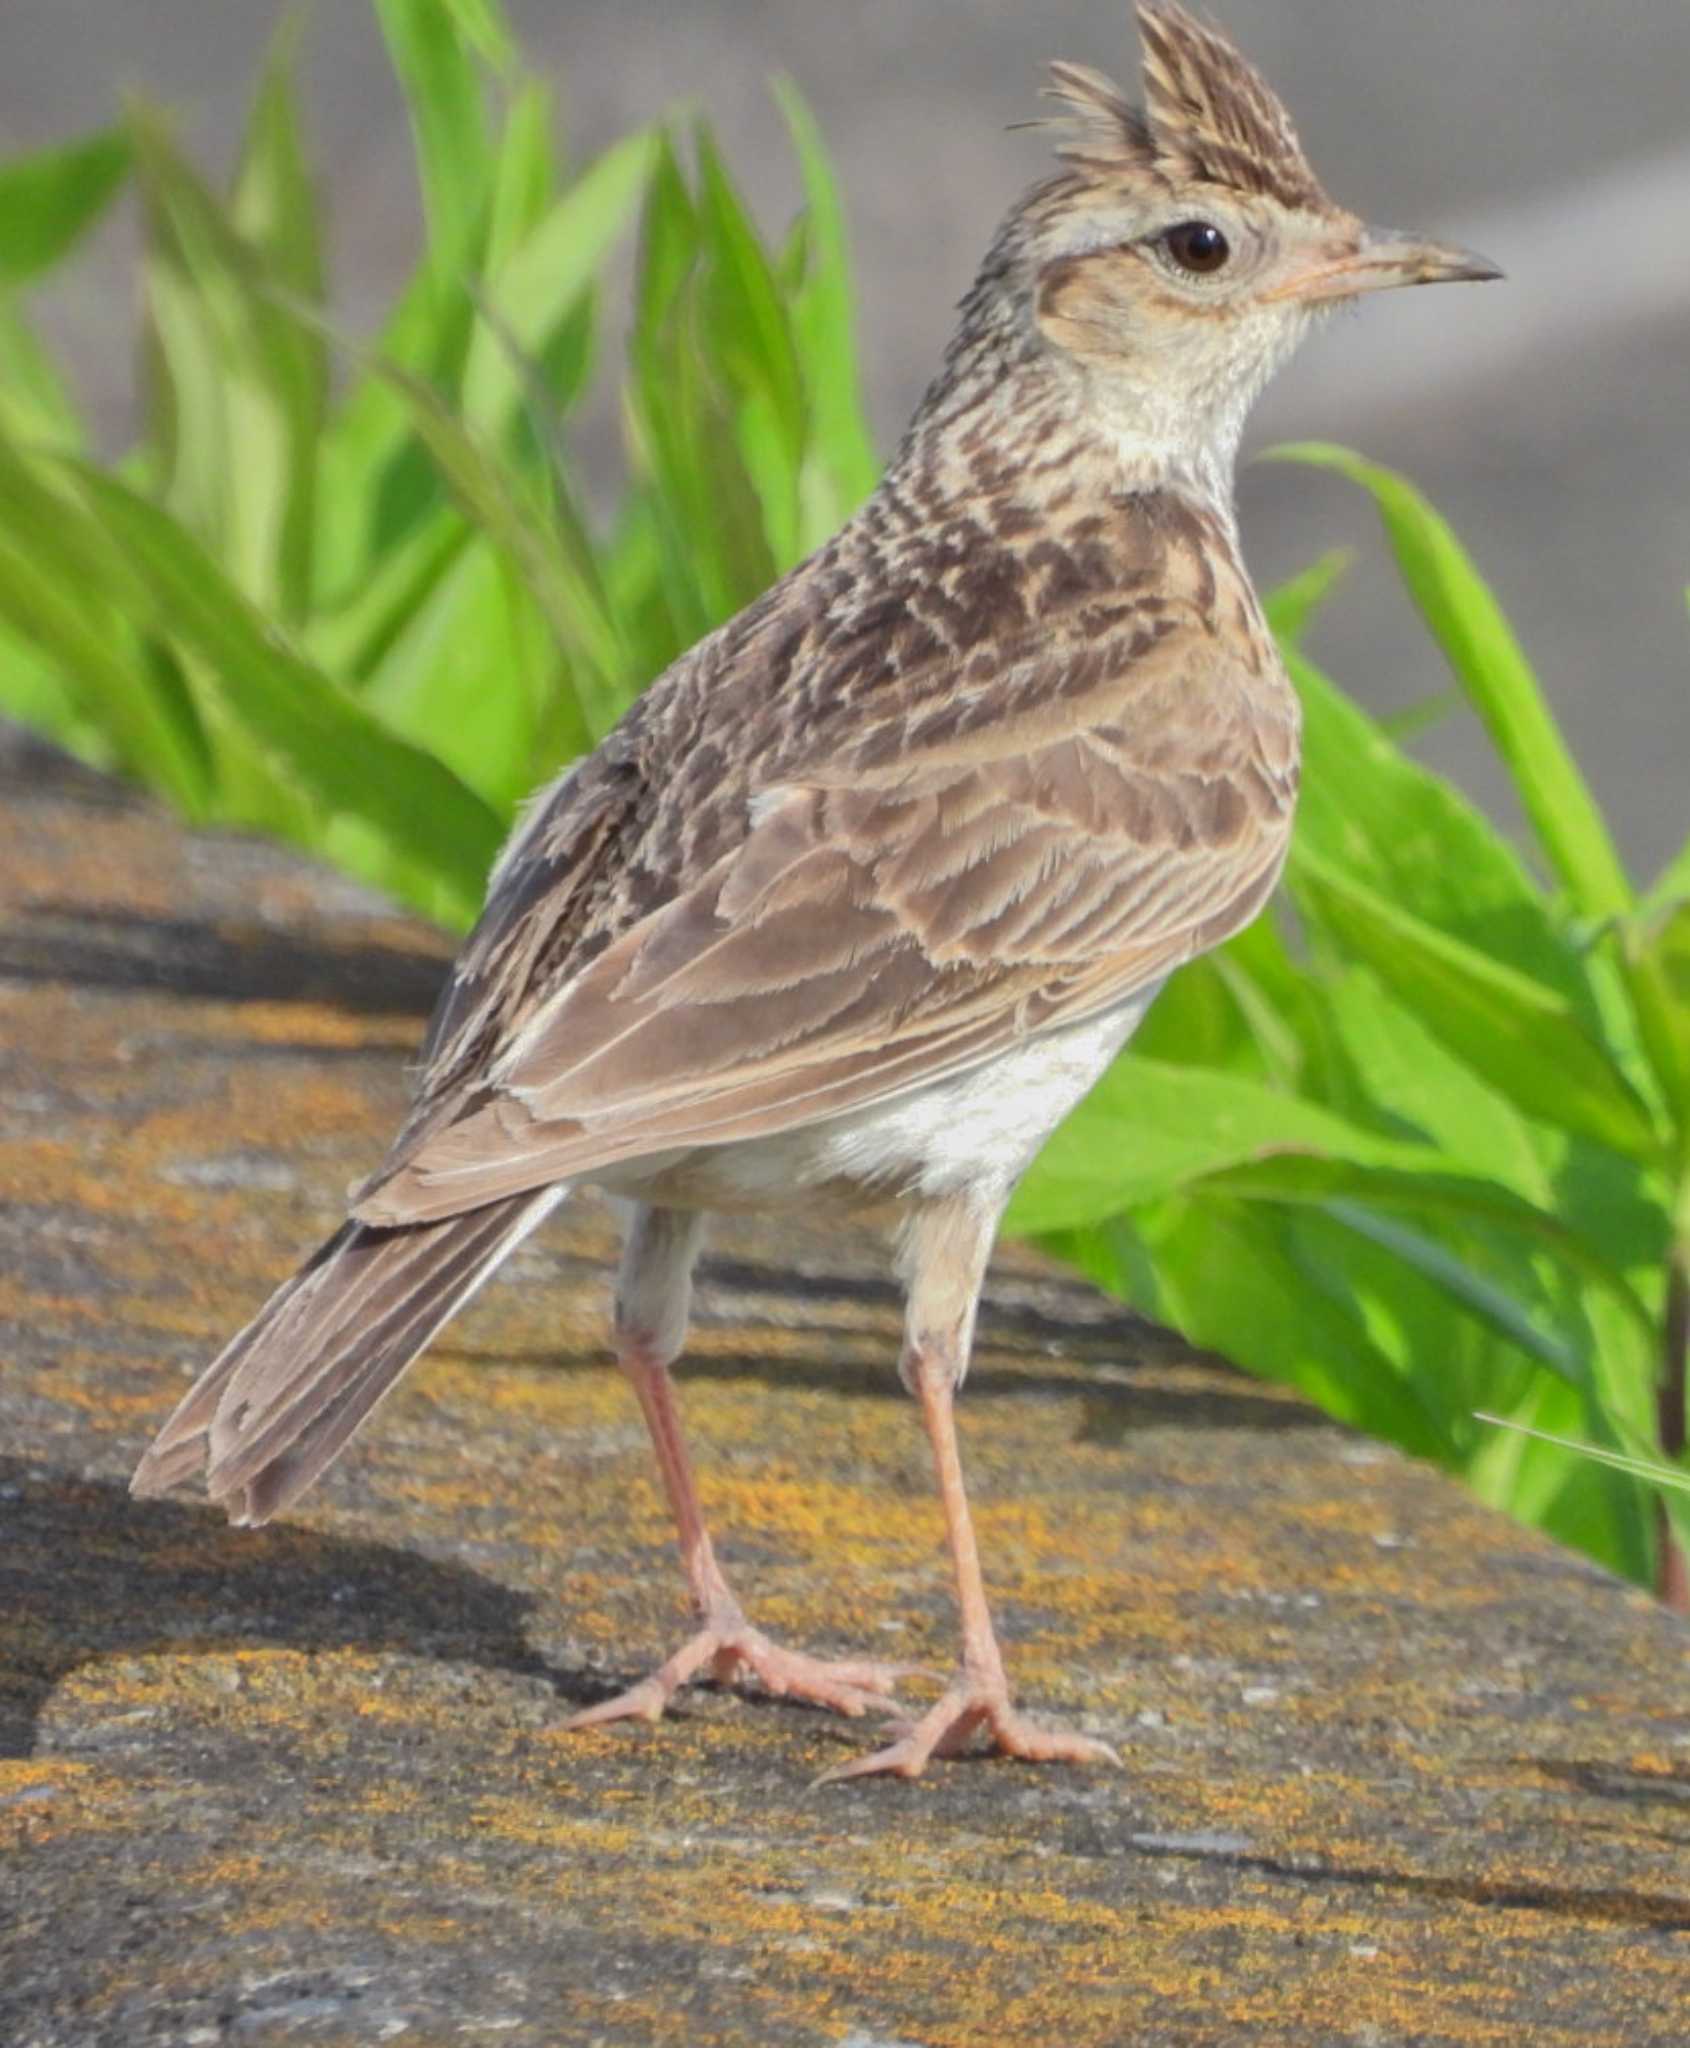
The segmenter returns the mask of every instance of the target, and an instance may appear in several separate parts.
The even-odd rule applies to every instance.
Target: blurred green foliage
[[[804,200],[795,229],[776,247],[758,233],[708,128],[637,132],[582,166],[559,161],[551,89],[522,65],[497,0],[373,0],[410,113],[426,231],[422,258],[373,342],[342,340],[325,303],[324,209],[300,126],[290,31],[271,52],[230,189],[209,185],[156,111],[137,105],[110,131],[0,166],[0,710],[165,796],[185,817],[284,836],[457,928],[473,918],[489,863],[521,797],[602,735],[645,682],[829,534],[873,485],[877,467],[859,400],[844,222],[824,149],[797,95],[780,90]],[[1683,1449],[1683,1354],[1690,1299],[1690,847],[1645,894],[1635,890],[1508,624],[1450,530],[1403,480],[1331,447],[1284,450],[1368,491],[1426,627],[1516,785],[1533,840],[1525,855],[1311,665],[1299,643],[1338,570],[1329,560],[1279,593],[1271,610],[1306,710],[1306,792],[1282,907],[1171,984],[1133,1045],[1028,1176],[1009,1219],[1115,1292],[1340,1416],[1464,1475],[1479,1492],[1634,1577],[1672,1586],[1672,1546],[1690,1543]],[[144,392],[136,445],[102,461],[29,315],[29,297],[125,190],[141,210]],[[620,389],[628,467],[608,515],[583,502],[571,440],[602,365],[606,260],[632,242],[633,302]]]

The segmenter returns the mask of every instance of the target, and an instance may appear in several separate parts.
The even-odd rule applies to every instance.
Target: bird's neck
[[[893,461],[888,481],[938,511],[950,501],[962,507],[986,497],[1014,504],[1035,519],[1076,503],[1173,491],[1219,519],[1229,534],[1235,533],[1233,475],[1247,404],[1219,408],[1195,429],[1188,400],[1168,387],[1153,360],[1118,359],[1102,372],[1051,348],[1015,307],[977,289],[964,304],[962,324]]]

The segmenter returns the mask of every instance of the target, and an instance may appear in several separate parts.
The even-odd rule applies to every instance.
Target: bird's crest
[[[1227,38],[1168,0],[1142,0],[1137,12],[1144,53],[1145,110],[1132,106],[1113,82],[1092,68],[1063,62],[1052,64],[1048,95],[1063,102],[1067,111],[1060,121],[1070,132],[1058,150],[1065,160],[1093,175],[1149,172],[1175,182],[1205,181],[1248,194],[1266,194],[1294,207],[1325,207],[1331,204],[1304,155],[1291,120],[1278,98]]]

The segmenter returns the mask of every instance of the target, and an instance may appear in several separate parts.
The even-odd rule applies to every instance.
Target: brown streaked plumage
[[[691,1675],[740,1671],[853,1714],[882,1701],[897,1674],[872,1660],[827,1664],[775,1646],[747,1623],[717,1564],[700,1513],[667,1370],[682,1348],[702,1211],[825,1203],[893,1210],[909,1303],[902,1373],[922,1405],[949,1529],[963,1631],[962,1670],[939,1704],[849,1771],[916,1772],[984,1727],[1001,1750],[1032,1759],[1109,1755],[1100,1743],[1036,1729],[1011,1706],[974,1548],[951,1414],[997,1217],[1040,1141],[1109,1062],[1168,973],[1252,918],[1273,887],[1287,844],[1297,780],[1297,711],[1238,552],[1231,503],[1232,460],[1249,401],[1307,327],[1313,304],[1386,284],[1495,273],[1463,252],[1376,234],[1325,197],[1277,100],[1225,39],[1171,5],[1145,5],[1145,113],[1094,72],[1059,64],[1052,89],[1067,107],[1062,168],[1014,209],[989,251],[944,364],[879,490],[833,541],[662,676],[597,751],[540,797],[508,846],[428,1035],[411,1116],[341,1230],[209,1367],[140,1464],[137,1490],[161,1490],[205,1464],[211,1493],[247,1522],[285,1508],[332,1459],[432,1334],[573,1185],[596,1181],[636,1204],[616,1296],[616,1344],[651,1431],[701,1626],[658,1673],[578,1720],[656,1713]]]

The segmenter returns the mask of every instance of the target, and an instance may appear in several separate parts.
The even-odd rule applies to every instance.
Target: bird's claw
[[[987,1729],[996,1752],[1024,1761],[1122,1764],[1118,1753],[1105,1742],[1070,1731],[1039,1727],[1014,1708],[1001,1681],[985,1682],[963,1679],[952,1685],[938,1703],[918,1718],[897,1720],[891,1725],[892,1743],[870,1754],[832,1767],[813,1781],[818,1785],[871,1775],[888,1774],[908,1778],[919,1777],[933,1756],[953,1756],[966,1748],[978,1729]]]
[[[572,1730],[631,1718],[657,1720],[680,1688],[702,1674],[725,1686],[749,1673],[772,1696],[804,1700],[856,1719],[869,1711],[898,1711],[892,1690],[900,1679],[915,1674],[920,1667],[871,1659],[824,1660],[780,1646],[739,1618],[719,1624],[707,1623],[654,1673],[621,1693],[572,1715],[563,1725]]]

